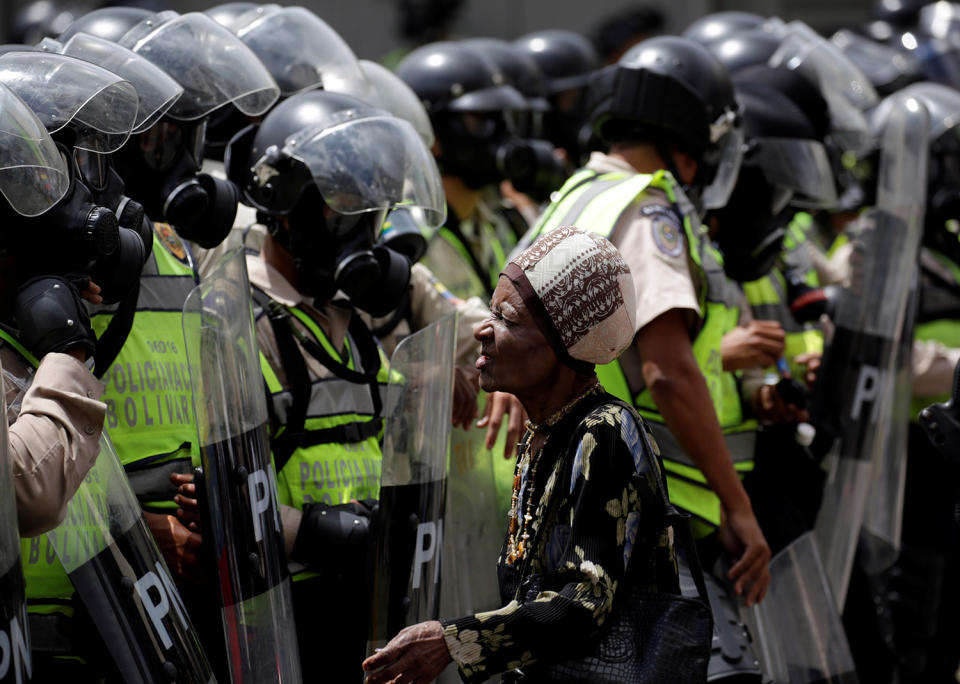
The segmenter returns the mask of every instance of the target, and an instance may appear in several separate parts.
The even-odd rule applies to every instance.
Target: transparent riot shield
[[[858,680],[846,636],[813,534],[808,532],[792,542],[772,559],[770,564],[771,582],[769,591],[763,602],[745,609],[745,621],[749,624],[759,658],[767,681],[795,684],[855,684]]]
[[[827,346],[814,397],[814,420],[820,431],[834,439],[819,442],[817,451],[827,453],[828,477],[815,529],[823,562],[840,610],[843,606],[859,534],[882,440],[882,426],[889,420],[896,354],[903,328],[908,290],[917,259],[923,219],[929,124],[926,109],[915,98],[896,96],[878,136],[881,144],[876,207],[855,240],[851,287],[839,293],[835,317],[836,331]]]
[[[301,678],[288,571],[285,558],[275,476],[271,460],[266,426],[267,410],[253,320],[249,283],[242,249],[230,251],[186,298],[183,320],[202,462],[201,517],[205,544],[209,544],[218,576],[225,642],[230,676],[235,683],[299,682]]]
[[[439,614],[447,468],[452,411],[454,355],[458,314],[454,312],[403,340],[396,349],[391,360],[390,381],[384,407],[385,424],[379,514],[370,533],[375,547],[373,564],[371,629],[367,652],[383,646],[402,628],[420,621],[437,618]]]
[[[499,589],[494,568],[506,534],[506,513],[498,500],[497,477],[504,469],[497,460],[504,461],[503,454],[506,426],[502,429],[497,443],[491,451],[485,447],[486,429],[474,427],[468,430],[456,428],[452,430],[447,490],[441,597],[441,615],[467,615],[500,607]],[[513,479],[511,466],[509,478],[511,484]]]
[[[902,332],[896,356],[892,391],[887,398],[891,407],[883,413],[890,418],[882,425],[883,435],[874,471],[873,484],[868,499],[861,533],[859,562],[868,574],[876,574],[887,569],[896,561],[900,547],[907,461],[908,431],[912,389],[911,360],[918,295],[918,274],[915,269]]]
[[[0,392],[0,471],[0,683],[19,683],[31,680],[32,668],[23,575],[20,560],[20,547],[14,488],[8,453],[6,410],[4,391]],[[0,371],[0,391],[2,389],[2,371]]]
[[[47,536],[126,683],[179,682],[204,683],[215,680],[181,598],[148,528],[113,445],[104,432],[97,459],[73,498],[68,503],[65,520]]]

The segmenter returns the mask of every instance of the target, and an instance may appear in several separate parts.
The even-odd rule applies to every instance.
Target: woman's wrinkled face
[[[549,387],[553,382],[560,363],[513,284],[508,278],[501,277],[491,299],[491,315],[474,329],[474,336],[481,344],[480,355],[476,362],[481,388],[487,392],[500,391],[511,393],[521,398]]]

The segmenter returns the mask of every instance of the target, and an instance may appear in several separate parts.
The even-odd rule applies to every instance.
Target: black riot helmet
[[[685,38],[706,46],[724,39],[741,32],[760,29],[767,20],[760,15],[752,13],[739,11],[724,11],[706,15],[695,21],[686,28],[681,35]]]
[[[591,133],[586,122],[585,101],[585,91],[591,75],[601,64],[595,49],[588,39],[573,31],[552,29],[533,32],[520,37],[513,43],[519,50],[533,58],[544,77],[551,109],[544,117],[545,137],[557,147],[566,150],[568,158],[576,164],[583,155]]]
[[[704,47],[687,39],[671,36],[660,36],[643,41],[626,53],[619,63],[600,70],[591,82],[588,100],[590,120],[598,135],[609,144],[625,140],[643,140],[653,144],[668,167],[679,179],[673,160],[671,145],[698,161],[697,175],[691,186],[686,188],[694,203],[709,209],[723,206],[735,181],[740,159],[742,137],[737,127],[738,107],[730,77],[723,65]]]
[[[275,107],[262,121],[240,132],[228,144],[225,159],[228,174],[242,189],[246,202],[255,208],[272,235],[294,257],[298,290],[324,301],[341,290],[355,306],[377,316],[394,311],[407,288],[410,264],[406,257],[376,242],[386,213],[400,206],[418,210],[424,225],[441,226],[446,212],[442,186],[434,159],[411,124],[346,94],[316,90],[294,95]]]
[[[504,179],[520,181],[534,174],[537,164],[537,151],[517,134],[516,114],[527,111],[527,100],[510,84],[502,71],[479,51],[463,43],[440,42],[424,46],[412,52],[398,65],[396,73],[416,93],[430,116],[439,146],[438,161],[443,173],[460,178],[469,187],[477,189],[494,184]]]
[[[780,253],[784,227],[789,224],[798,202],[811,207],[830,207],[837,199],[828,155],[816,128],[797,105],[784,94],[758,79],[746,77],[734,79],[737,99],[741,106],[742,128],[745,150],[737,182],[725,206],[711,212],[718,225],[716,239],[724,254],[724,269],[730,277],[741,282],[755,280],[768,272]]]
[[[705,45],[717,58],[721,62],[731,75],[742,69],[766,63],[780,45],[781,41],[774,33],[760,29],[754,29],[735,33]]]

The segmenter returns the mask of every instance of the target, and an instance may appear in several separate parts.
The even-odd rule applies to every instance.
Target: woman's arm
[[[539,591],[522,602],[512,601],[502,609],[442,622],[444,640],[465,681],[480,681],[498,672],[528,666],[540,660],[577,653],[587,639],[598,631],[612,610],[615,592],[638,539],[649,539],[652,535],[641,529],[641,511],[653,510],[646,519],[659,527],[661,504],[652,478],[657,467],[647,442],[633,418],[624,426],[620,407],[612,404],[592,413],[573,453],[569,455],[564,469],[572,470],[570,479],[562,478],[558,486],[569,486],[568,492],[554,491],[554,496],[570,496],[570,505],[562,508],[547,544],[545,571],[532,578],[540,583]],[[396,675],[393,665],[411,661],[410,647],[393,651],[391,643],[371,666],[378,667],[387,662],[382,682]],[[379,683],[379,672],[368,680]]]

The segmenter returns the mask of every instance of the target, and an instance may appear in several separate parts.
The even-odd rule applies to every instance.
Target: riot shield
[[[883,434],[874,474],[873,485],[868,499],[861,533],[859,562],[867,573],[873,575],[888,569],[896,560],[899,553],[906,477],[909,420],[912,391],[912,368],[911,361],[918,296],[918,272],[914,270],[900,342],[896,354],[892,391],[887,398],[891,405],[882,414],[889,417],[882,426]]]
[[[141,509],[130,486],[113,445],[104,432],[97,459],[73,498],[68,503],[65,520],[47,536],[126,683],[174,682],[205,683],[215,680],[178,591],[142,516]]]
[[[440,594],[448,450],[452,421],[453,371],[458,313],[454,312],[406,338],[398,345],[391,360],[391,371],[384,409],[385,418],[380,507],[371,535],[375,547],[373,561],[371,630],[367,650],[371,655],[374,648],[383,646],[402,628],[420,621],[438,618]]]
[[[505,425],[493,450],[485,447],[486,430],[475,427],[468,430],[456,429],[452,431],[448,475],[441,594],[441,615],[465,615],[498,608],[500,604],[499,590],[494,569],[506,532],[506,512],[498,501],[497,476],[503,469],[497,459],[503,461]],[[510,479],[512,485],[512,467]]]
[[[0,391],[0,473],[0,683],[19,683],[31,680],[32,668],[23,575],[20,560],[20,547],[14,489],[8,451],[5,393]],[[1,391],[3,374],[0,370],[0,389]]]
[[[882,441],[880,428],[889,418],[890,402],[886,399],[892,392],[896,352],[903,327],[910,281],[916,263],[923,223],[929,123],[926,110],[918,100],[896,95],[879,135],[880,153],[877,205],[869,221],[863,221],[852,262],[853,285],[839,293],[834,320],[837,327],[826,348],[813,403],[814,420],[818,429],[817,456],[827,455],[828,476],[815,530],[824,564],[840,609],[844,603],[858,537]]]
[[[225,643],[231,678],[235,682],[299,682],[301,678],[288,571],[284,550],[275,475],[271,460],[267,430],[267,410],[253,320],[249,282],[242,248],[228,252],[203,281],[186,297],[183,320],[202,463],[202,513],[204,541],[210,547],[218,576]]]
[[[773,558],[770,564],[771,582],[769,591],[763,602],[744,610],[767,681],[795,684],[855,684],[858,680],[849,647],[813,533],[808,532],[796,539]]]

